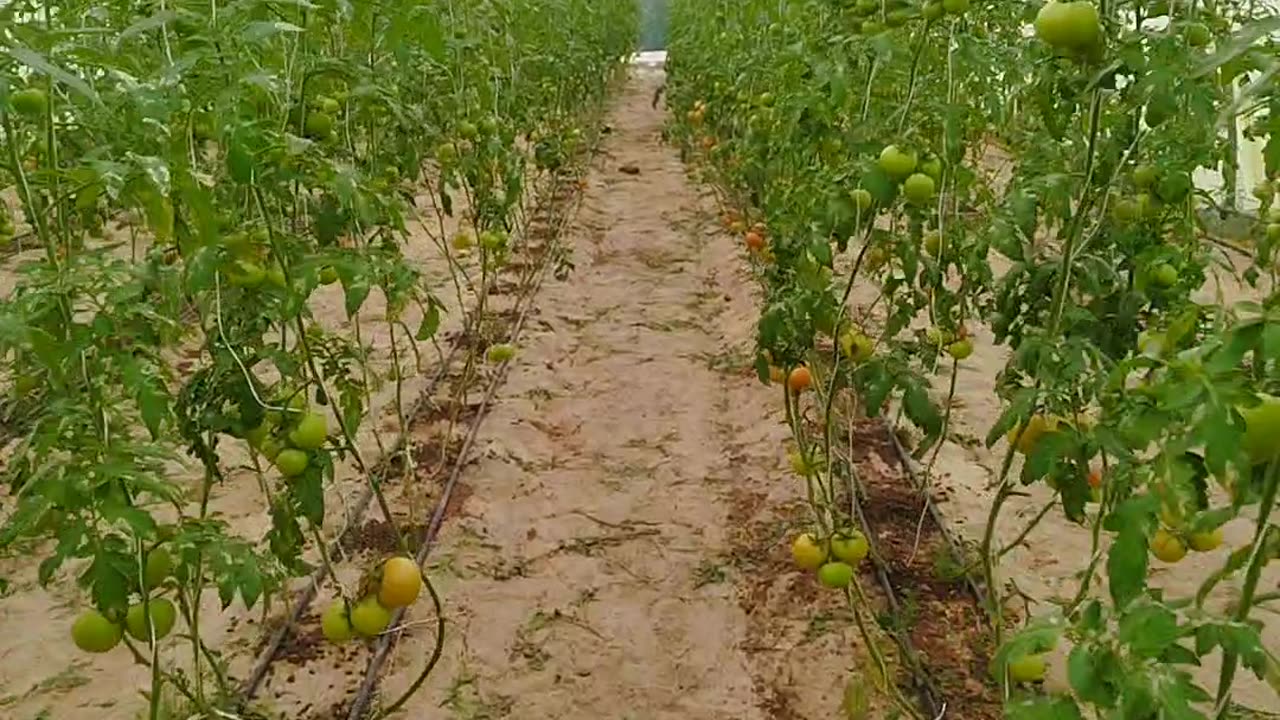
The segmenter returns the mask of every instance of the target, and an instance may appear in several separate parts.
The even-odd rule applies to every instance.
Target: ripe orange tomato
[[[753,251],[757,251],[763,248],[765,244],[765,241],[762,235],[752,230],[745,234],[745,242],[748,248]]]
[[[812,381],[811,374],[808,368],[804,366],[798,366],[792,370],[788,377],[788,384],[792,392],[799,393],[810,387]]]

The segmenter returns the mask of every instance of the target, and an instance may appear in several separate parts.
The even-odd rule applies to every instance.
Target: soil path
[[[756,381],[750,368],[757,298],[738,244],[711,228],[710,206],[687,180],[676,152],[661,142],[663,110],[650,107],[661,73],[637,67],[607,120],[612,130],[592,174],[579,220],[571,235],[576,269],[568,282],[544,285],[516,364],[479,436],[479,459],[463,479],[475,491],[445,527],[430,572],[444,593],[449,623],[445,660],[402,717],[436,716],[442,706],[455,718],[751,719],[834,717],[857,649],[847,622],[827,622],[837,611],[832,594],[817,595],[814,580],[790,569],[786,542],[800,491],[799,482],[781,467],[781,442],[788,436],[774,392]],[[381,689],[388,700],[409,684],[432,649],[430,619],[399,642]]]

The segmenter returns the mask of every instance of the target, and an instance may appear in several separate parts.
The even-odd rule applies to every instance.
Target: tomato
[[[508,344],[496,344],[488,348],[486,355],[488,362],[496,364],[506,362],[514,358],[516,353],[515,346]]]
[[[323,636],[329,641],[335,644],[341,644],[350,640],[354,635],[354,630],[344,601],[339,597],[327,607],[321,618],[321,627]]]
[[[924,174],[930,177],[936,182],[940,182],[943,168],[941,159],[937,155],[929,154],[920,164],[919,171]]]
[[[307,115],[304,126],[304,132],[306,137],[317,140],[321,140],[326,139],[333,134],[334,120],[332,116],[323,112],[312,112]]]
[[[265,279],[268,284],[274,287],[283,288],[287,285],[287,280],[282,268],[277,265],[266,271],[265,275]]]
[[[1219,527],[1209,531],[1196,533],[1192,533],[1189,538],[1189,544],[1192,549],[1198,552],[1208,552],[1217,548],[1222,545],[1224,538],[1223,530]]]
[[[38,88],[28,88],[11,93],[9,100],[14,112],[27,117],[36,117],[46,114],[48,107],[48,98],[45,92]]]
[[[947,346],[947,353],[953,358],[957,360],[964,360],[972,355],[974,348],[972,341],[967,338],[963,338],[952,343]]]
[[[1187,550],[1179,537],[1162,528],[1156,531],[1150,542],[1150,549],[1153,555],[1163,562],[1170,563],[1177,563],[1185,557]]]
[[[868,190],[861,188],[857,188],[851,192],[851,198],[856,209],[860,214],[870,209],[873,203],[873,198],[871,194]]]
[[[274,460],[276,467],[284,477],[288,478],[295,477],[303,473],[308,466],[309,462],[307,454],[301,450],[291,448],[281,450]]]
[[[154,627],[156,640],[162,639],[167,636],[175,624],[177,613],[174,604],[166,598],[156,598],[147,602],[145,607],[143,603],[135,603],[129,607],[126,616],[125,625],[129,635],[138,640],[150,643],[152,635],[150,631]],[[150,612],[150,625],[147,623],[146,612]]]
[[[256,449],[264,458],[270,462],[274,462],[284,448],[280,442],[273,437],[269,436],[264,438]]]
[[[293,430],[288,435],[290,443],[297,448],[305,450],[314,450],[322,447],[327,439],[328,432],[327,421],[323,414],[313,412],[304,415]]]
[[[1112,206],[1111,212],[1113,219],[1122,224],[1128,224],[1138,219],[1140,215],[1140,211],[1136,201],[1131,198],[1121,198],[1116,200]]]
[[[1089,487],[1094,488],[1100,488],[1102,481],[1101,470],[1094,469],[1089,473],[1087,480]]]
[[[1057,431],[1058,419],[1054,417],[1047,418],[1043,415],[1037,414],[1030,419],[1025,430],[1019,435],[1019,429],[1017,425],[1008,432],[1006,439],[1012,443],[1017,437],[1017,450],[1025,455],[1030,455],[1034,450],[1040,439],[1045,435]]]
[[[72,626],[71,632],[73,641],[80,650],[92,653],[105,653],[114,648],[121,640],[123,631],[121,627],[107,619],[102,613],[92,609],[84,612],[77,617]]]
[[[1164,263],[1157,266],[1154,270],[1151,277],[1152,281],[1159,287],[1166,288],[1172,287],[1177,283],[1179,276],[1177,269],[1169,263]]]
[[[160,586],[173,573],[173,561],[169,552],[165,547],[161,546],[152,550],[146,557],[143,577],[146,589],[150,590]]]
[[[943,7],[948,14],[961,14],[968,10],[970,6],[970,0],[942,0]]]
[[[769,92],[764,92],[759,95],[757,99],[757,104],[762,107],[771,107],[775,101],[774,95]]]
[[[1151,219],[1156,217],[1159,213],[1160,207],[1158,199],[1147,193],[1143,192],[1137,194],[1135,198],[1136,208],[1139,217],[1145,219]]]
[[[770,366],[770,382],[776,384],[780,384],[786,380],[785,372],[779,366]]]
[[[907,200],[914,205],[925,206],[933,200],[935,193],[935,183],[932,177],[923,173],[915,173],[906,178],[903,184],[903,193]]]
[[[1212,36],[1208,27],[1202,23],[1194,22],[1186,25],[1184,29],[1184,36],[1191,47],[1203,47],[1209,44],[1212,40]]]
[[[316,107],[322,112],[329,115],[334,116],[338,115],[342,108],[341,102],[333,98],[323,96],[317,98]]]
[[[1133,171],[1132,178],[1135,186],[1141,189],[1147,189],[1152,187],[1156,182],[1158,178],[1158,174],[1157,170],[1154,166],[1147,164],[1137,166]]]
[[[847,358],[856,363],[861,363],[867,361],[873,356],[875,347],[874,341],[862,332],[851,330],[842,334],[840,338],[841,349]]]
[[[892,178],[896,180],[907,178],[915,169],[917,165],[917,156],[913,153],[909,153],[900,149],[895,145],[889,145],[883,149],[877,161],[879,168]]]
[[[837,559],[850,565],[857,565],[869,554],[869,544],[865,535],[861,531],[851,529],[836,534],[831,541],[831,553]]]
[[[1047,664],[1044,654],[1031,654],[1012,659],[1007,666],[1010,679],[1016,683],[1028,683],[1042,681],[1046,675]]]
[[[924,235],[924,249],[926,253],[935,257],[939,256],[943,246],[941,234],[937,231],[930,231]]]
[[[923,16],[926,20],[931,22],[939,19],[944,16],[945,9],[942,2],[929,2],[924,7],[922,11]]]
[[[479,136],[479,128],[473,123],[468,121],[464,121],[458,124],[458,133],[461,138],[468,141],[475,141]]]
[[[1037,36],[1051,46],[1059,49],[1078,50],[1088,48],[1097,44],[1101,35],[1101,25],[1096,7],[1086,0],[1079,0],[1075,2],[1060,2],[1052,0],[1040,9],[1034,22],[1034,26]]]
[[[238,260],[226,272],[229,281],[235,286],[247,288],[254,288],[262,284],[266,277],[266,272],[259,264],[243,260]]]
[[[804,533],[799,535],[794,539],[791,549],[793,559],[798,566],[805,570],[817,570],[826,561],[828,554],[826,543],[818,541],[812,533]]]
[[[808,368],[804,366],[798,366],[792,370],[788,376],[788,384],[792,392],[799,393],[807,389],[811,384],[812,379],[811,374]]]
[[[422,586],[422,578],[420,569],[416,562],[410,558],[397,556],[390,558],[383,564],[377,597],[379,604],[383,607],[390,609],[405,607],[416,601]]]
[[[1267,239],[1273,242],[1280,241],[1280,223],[1272,222],[1266,226],[1265,234]]]
[[[1273,199],[1274,195],[1274,187],[1271,182],[1264,180],[1252,188],[1252,193],[1258,200],[1267,201]]]
[[[374,637],[386,630],[391,620],[391,612],[379,604],[377,597],[369,596],[359,601],[352,609],[350,616],[350,622],[355,631],[364,637]]]
[[[497,251],[505,247],[507,239],[505,232],[497,231],[486,231],[481,233],[478,239],[480,246],[486,250],[491,251]]]
[[[458,149],[457,145],[451,142],[445,142],[440,144],[436,147],[435,154],[436,160],[440,165],[447,166],[452,164],[458,160]]]
[[[1242,445],[1254,464],[1260,464],[1274,459],[1280,452],[1280,399],[1269,396],[1262,396],[1260,405],[1240,409],[1240,413],[1245,422],[1246,428]]]
[[[480,131],[486,135],[491,136],[497,135],[499,131],[499,125],[497,119],[491,116],[486,116],[481,119],[479,125]]]
[[[854,573],[853,567],[846,563],[837,561],[824,563],[818,570],[818,580],[824,586],[835,589],[848,587],[852,581]]]
[[[331,266],[326,265],[321,268],[319,275],[319,280],[322,285],[331,285],[339,280],[339,276],[337,270]]]
[[[740,220],[734,220],[729,225],[728,229],[735,235],[744,233],[746,230],[746,223]]]

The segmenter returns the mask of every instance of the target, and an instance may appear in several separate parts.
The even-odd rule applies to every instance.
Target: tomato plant
[[[766,383],[805,367],[807,383],[788,383],[787,409],[816,528],[792,545],[798,565],[819,568],[824,585],[849,584],[816,542],[852,520],[832,504],[832,469],[808,461],[831,456],[835,396],[851,395],[861,411],[905,422],[915,433],[913,452],[928,474],[948,433],[959,370],[986,332],[1007,360],[992,372],[1000,412],[987,420],[985,445],[996,453],[998,470],[974,565],[997,647],[991,660],[1010,717],[1227,717],[1239,667],[1274,680],[1276,660],[1261,642],[1263,618],[1254,612],[1262,570],[1275,554],[1276,434],[1276,320],[1274,178],[1280,171],[1280,103],[1273,84],[1275,12],[1246,3],[1120,0],[1028,2],[688,2],[676,4],[668,65],[671,132],[733,217],[763,218],[771,259],[749,258],[762,284],[757,370]],[[1033,487],[1047,494],[1091,547],[1058,611],[1010,628],[1000,531],[1010,499]],[[1253,190],[1259,207],[1245,264],[1221,262],[1215,220],[1238,209],[1239,141],[1235,129],[1243,111],[1252,114],[1247,134],[1262,143],[1267,180]],[[1168,563],[1219,547],[1224,523],[1239,519],[1253,527],[1249,544],[1212,557],[1222,563],[1190,598],[1167,595],[1151,573],[1151,556]],[[1061,635],[1070,641],[1068,690],[1055,696],[1010,689],[1046,675],[1047,652]],[[1199,289],[1236,270],[1250,302],[1205,303]],[[1239,584],[1241,596],[1228,612],[1209,612],[1204,599],[1227,578]],[[1218,673],[1193,675],[1181,666],[1220,662]],[[1210,172],[1224,178],[1220,189],[1199,180]]]
[[[44,555],[33,573],[45,585],[73,572],[86,607],[70,629],[77,647],[103,653],[122,643],[153,670],[149,717],[156,718],[163,692],[179,692],[201,716],[237,699],[221,660],[199,627],[205,594],[215,593],[223,609],[256,607],[318,564],[338,601],[322,615],[323,634],[336,641],[385,631],[392,609],[414,603],[424,580],[414,562],[398,555],[381,568],[381,591],[353,600],[339,582],[325,551],[333,526],[327,506],[345,473],[367,483],[392,527],[398,526],[375,479],[371,450],[386,447],[376,420],[392,403],[404,434],[403,379],[421,371],[423,349],[436,345],[448,311],[478,324],[489,285],[525,229],[528,211],[581,153],[583,131],[632,45],[636,8],[621,0],[500,0],[490,3],[262,2],[16,2],[0,7],[0,191],[0,241],[27,249],[4,268],[16,282],[0,312],[0,350],[23,422],[3,477],[13,505],[0,513],[0,552],[36,546]],[[252,534],[217,510],[222,493],[255,493],[236,482],[248,471],[269,530]],[[434,286],[410,249],[424,238],[439,249],[450,283]],[[176,637],[191,645],[187,661],[166,667],[159,645]],[[479,256],[467,261],[445,242],[452,232],[479,239]],[[391,401],[374,401],[384,383],[396,388]],[[370,425],[378,448],[356,441]],[[375,349],[368,338],[375,331],[390,339]],[[463,363],[475,374],[474,348]]]

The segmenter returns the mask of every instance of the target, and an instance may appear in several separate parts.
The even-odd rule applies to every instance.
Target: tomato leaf
[[[50,62],[42,55],[28,48],[22,47],[11,47],[6,50],[7,54],[15,60],[66,85],[96,104],[101,106],[101,101],[98,95],[87,83]]]
[[[1155,510],[1156,500],[1150,497],[1141,497],[1124,501],[1107,519],[1107,529],[1117,532],[1116,538],[1108,552],[1107,567],[1110,592],[1116,606],[1122,608],[1141,594],[1146,585],[1146,576],[1148,565],[1148,541],[1147,530]]]
[[[1156,657],[1181,636],[1176,616],[1173,611],[1162,605],[1154,603],[1146,603],[1130,608],[1119,618],[1118,637],[1121,642],[1126,643],[1135,654],[1145,657]]]
[[[1006,720],[1082,720],[1083,717],[1074,699],[1062,696],[1029,695],[1023,694],[1014,696],[1006,702],[1004,710]]]
[[[1072,689],[1085,702],[1109,708],[1114,707],[1117,701],[1119,690],[1112,678],[1116,677],[1118,672],[1123,672],[1118,659],[1113,652],[1105,646],[1087,643],[1074,646],[1068,658],[1067,675]]]

